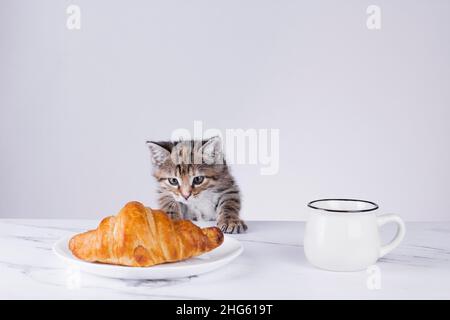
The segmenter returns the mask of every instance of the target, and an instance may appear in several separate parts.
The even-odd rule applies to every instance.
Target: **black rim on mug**
[[[307,206],[313,209],[321,210],[331,212],[351,213],[366,212],[377,210],[379,207],[377,204],[371,201],[356,199],[346,199],[331,198],[327,199],[322,199],[314,200],[308,203]],[[332,201],[353,202],[360,202],[372,205],[373,207],[371,208],[359,210],[348,210],[330,209],[319,207],[315,205],[319,202],[324,202],[326,201]]]

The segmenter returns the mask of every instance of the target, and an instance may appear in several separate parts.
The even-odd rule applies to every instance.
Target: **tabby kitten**
[[[147,141],[151,153],[154,170],[153,174],[159,183],[158,191],[160,207],[174,219],[211,220],[216,220],[219,228],[226,233],[243,233],[247,228],[246,224],[240,219],[239,214],[241,203],[239,189],[230,173],[224,158],[219,137],[214,137],[207,140],[199,141],[195,140],[174,142],[157,142]]]

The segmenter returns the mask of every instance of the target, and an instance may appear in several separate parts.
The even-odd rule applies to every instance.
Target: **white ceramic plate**
[[[106,277],[126,279],[170,279],[179,278],[202,274],[219,268],[227,264],[239,256],[243,250],[241,243],[235,239],[225,235],[222,245],[208,253],[179,262],[169,263],[147,267],[130,267],[96,263],[86,262],[75,257],[68,248],[68,244],[71,236],[60,239],[53,245],[53,250],[56,255],[66,263],[82,271]]]

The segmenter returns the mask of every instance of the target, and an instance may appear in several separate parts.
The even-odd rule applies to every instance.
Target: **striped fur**
[[[243,233],[247,228],[246,224],[240,219],[239,214],[241,206],[241,200],[239,188],[231,174],[224,158],[219,137],[214,137],[208,140],[200,141],[158,142],[146,142],[151,152],[154,169],[153,175],[158,182],[159,203],[161,208],[175,219],[210,220],[216,220],[220,229],[227,233]]]

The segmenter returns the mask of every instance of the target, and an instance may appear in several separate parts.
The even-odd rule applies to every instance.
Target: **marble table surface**
[[[129,280],[105,278],[83,273],[76,274],[53,254],[51,248],[55,241],[62,237],[96,227],[98,221],[88,220],[34,220],[0,219],[0,299],[450,299],[450,222],[421,222],[407,223],[407,235],[399,247],[379,261],[376,266],[360,272],[333,272],[316,269],[305,260],[303,249],[304,222],[275,222],[249,221],[249,230],[246,234],[233,236],[244,245],[244,253],[228,265],[213,272],[199,276],[174,280]],[[381,237],[387,242],[396,230],[385,227]]]

